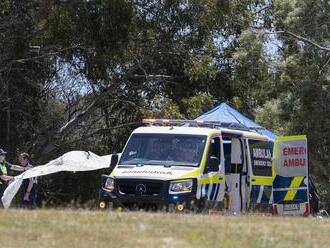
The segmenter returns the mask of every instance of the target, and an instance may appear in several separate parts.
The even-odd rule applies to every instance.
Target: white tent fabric
[[[21,185],[23,180],[30,178],[37,177],[63,171],[89,171],[96,170],[109,167],[111,158],[111,155],[103,156],[99,156],[91,152],[81,151],[71,151],[54,160],[53,160],[46,164],[41,166],[37,166],[33,168],[28,170],[21,174],[15,177],[13,181],[9,185],[6,189],[1,199],[3,204],[4,208],[9,208],[12,200],[18,191]]]

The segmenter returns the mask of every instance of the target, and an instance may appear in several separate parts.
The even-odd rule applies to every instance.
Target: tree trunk
[[[10,84],[8,80],[6,83],[6,149],[9,150],[11,149],[10,141],[11,133],[11,109],[10,92]]]

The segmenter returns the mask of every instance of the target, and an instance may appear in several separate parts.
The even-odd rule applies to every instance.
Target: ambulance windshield
[[[121,157],[119,164],[122,165],[153,165],[176,166],[199,166],[203,153],[207,138],[206,136],[188,135],[166,134],[133,134],[130,139]]]

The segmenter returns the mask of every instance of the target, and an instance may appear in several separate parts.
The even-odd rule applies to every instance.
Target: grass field
[[[90,211],[46,210],[27,211],[19,210],[0,210],[0,233],[1,247],[45,247],[49,248],[54,247],[86,247],[90,248],[95,247],[224,247],[291,247],[330,247],[330,221],[326,219],[304,218],[289,218],[254,216],[236,216],[175,214],[147,213],[138,212],[124,213]]]

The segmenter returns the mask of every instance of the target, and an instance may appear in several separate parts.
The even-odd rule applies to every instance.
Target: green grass
[[[48,210],[25,211],[21,210],[0,210],[0,233],[1,247],[27,247],[71,247],[87,248],[98,247],[228,247],[240,247],[244,248],[251,247],[330,247],[330,221],[326,219],[304,218],[289,218],[254,216],[235,216],[178,214],[146,213],[139,212],[123,213],[90,211]]]

